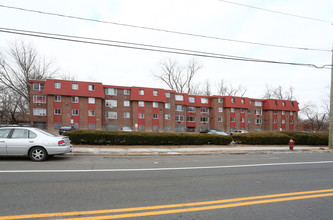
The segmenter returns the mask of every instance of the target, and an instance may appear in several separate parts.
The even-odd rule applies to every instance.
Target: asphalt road
[[[333,154],[328,152],[320,153],[296,153],[290,153],[256,154],[197,156],[187,156],[123,157],[83,157],[55,156],[51,160],[40,163],[32,162],[25,158],[8,158],[0,157],[0,219],[88,219],[132,219],[257,219],[333,219]]]

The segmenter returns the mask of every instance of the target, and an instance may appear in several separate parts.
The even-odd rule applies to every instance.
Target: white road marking
[[[158,168],[146,168],[118,169],[93,169],[87,170],[89,169],[83,170],[0,170],[0,173],[65,173],[86,172],[126,172],[147,171],[163,171],[184,170],[189,170],[210,169],[216,169],[235,168],[254,167],[275,166],[297,165],[318,164],[329,164],[333,163],[333,161],[316,161],[312,162],[301,162],[279,163],[258,164],[236,165],[215,166],[197,167],[190,167]]]

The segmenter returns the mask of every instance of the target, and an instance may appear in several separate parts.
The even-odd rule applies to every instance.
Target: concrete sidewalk
[[[324,146],[295,146],[293,151],[289,149],[289,146],[265,146],[233,145],[234,144],[226,146],[213,145],[199,146],[88,146],[74,145],[72,154],[78,156],[95,156],[99,155],[106,156],[151,156],[158,155],[162,156],[183,155],[200,155],[223,154],[262,154],[279,153],[314,152],[333,152],[333,151],[328,149],[328,147]]]

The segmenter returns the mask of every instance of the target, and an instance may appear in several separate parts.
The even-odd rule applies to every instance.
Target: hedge
[[[70,137],[71,143],[79,145],[205,145],[209,144],[214,145],[229,145],[232,141],[232,137],[228,136],[224,136],[212,134],[185,133],[177,133],[155,132],[132,132],[110,131],[88,130],[76,130],[74,131],[66,132],[65,135]]]
[[[295,141],[295,145],[328,145],[328,133],[321,134],[315,133],[310,133],[291,131],[286,131],[284,132],[262,132],[254,133],[236,134],[232,135],[233,139],[236,143],[254,145],[288,145],[290,139],[293,139]]]

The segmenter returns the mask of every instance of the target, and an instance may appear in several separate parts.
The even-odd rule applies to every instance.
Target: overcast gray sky
[[[117,25],[72,19],[12,9],[2,6],[9,6],[112,22],[174,31],[234,40],[306,48],[331,50],[333,42],[333,25],[327,21],[333,21],[333,0],[229,0],[233,2],[323,20],[319,21],[284,15],[228,3],[224,1],[214,0],[100,0],[90,1],[86,0],[56,1],[31,0],[27,1],[11,0],[0,0],[0,28],[9,28],[112,40],[176,48],[260,59],[293,63],[307,63],[319,66],[331,64],[332,53],[325,51],[291,49],[256,45],[223,40],[182,35]],[[76,76],[80,81],[95,81],[110,85],[167,88],[151,75],[160,71],[157,64],[167,58],[175,59],[181,64],[186,64],[193,56],[181,55],[69,42],[10,34],[0,32],[0,45],[2,49],[15,40],[23,40],[31,43],[42,55],[52,59],[62,72]],[[299,66],[225,60],[223,59],[196,57],[197,61],[203,66],[195,79],[196,83],[209,81],[214,93],[217,82],[222,79],[235,86],[242,84],[248,89],[246,96],[252,98],[262,98],[267,83],[273,87],[281,85],[287,88],[293,85],[299,104],[311,101],[320,106],[324,93],[329,94],[330,69],[321,69]]]

